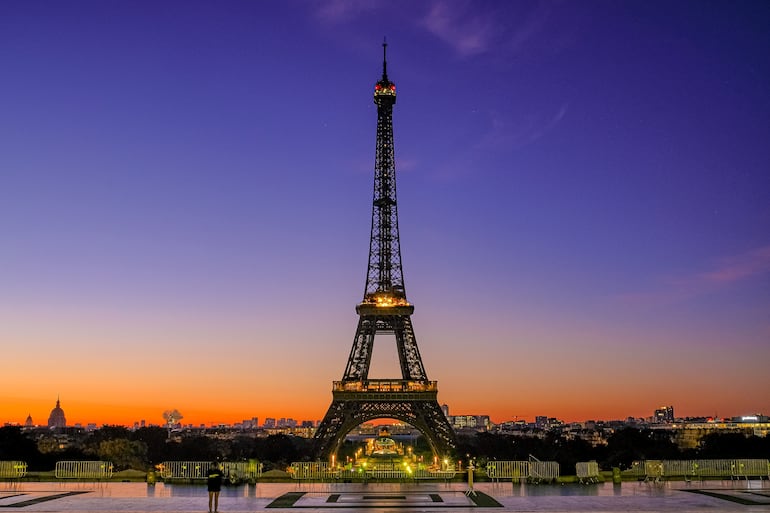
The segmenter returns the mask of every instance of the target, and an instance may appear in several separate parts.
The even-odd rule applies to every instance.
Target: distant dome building
[[[30,413],[29,415],[28,413],[28,417],[26,418],[24,426],[27,427],[33,427],[34,425],[33,420]]]
[[[57,398],[57,402],[55,408],[52,410],[48,420],[48,428],[62,428],[66,427],[66,420],[65,415],[63,410],[60,406],[59,398]]]

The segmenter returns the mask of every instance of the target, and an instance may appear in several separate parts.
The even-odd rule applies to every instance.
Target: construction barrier
[[[631,467],[631,468],[621,471],[621,476],[632,478],[637,480],[641,480],[645,479],[646,474],[644,461],[633,461]]]
[[[703,460],[646,460],[633,462],[632,468],[624,473],[645,481],[657,481],[673,478],[683,478],[687,480],[722,479],[731,479],[770,478],[770,461],[766,459],[705,459]]]
[[[339,477],[339,473],[330,468],[328,462],[293,462],[289,468],[289,472],[292,479],[299,480],[322,480],[336,479]]]
[[[529,470],[528,482],[537,483],[545,482],[546,483],[555,482],[559,476],[559,466],[558,462],[552,461],[539,461],[530,461]]]
[[[663,476],[663,462],[659,460],[645,460],[644,463],[645,481],[654,481],[656,482],[661,480]]]
[[[688,460],[664,460],[662,463],[661,477],[665,476],[667,477],[682,477],[688,479],[697,476],[698,465],[694,461]]]
[[[263,465],[258,460],[248,460],[250,461],[234,462],[223,462],[221,465],[224,475],[225,481],[234,484],[245,482],[255,482],[262,474]]]
[[[447,481],[453,479],[456,474],[455,470],[442,471],[423,469],[402,469],[397,466],[381,466],[373,468],[359,467],[354,468],[334,469],[324,462],[293,462],[288,469],[291,478],[297,480],[315,480],[320,481],[335,480],[339,481],[382,480],[443,480]]]
[[[113,466],[111,462],[103,461],[57,461],[55,469],[55,477],[58,479],[106,479],[111,478],[113,473]]]
[[[208,469],[211,464],[209,461],[166,461],[158,466],[160,477],[165,480],[187,480],[206,479]]]
[[[207,478],[208,470],[212,463],[208,461],[166,461],[158,466],[159,474],[162,479],[167,480],[204,480]],[[255,460],[238,462],[222,462],[218,464],[222,470],[225,483],[237,483],[246,481],[253,482],[261,476],[262,470],[262,464]]]
[[[770,478],[770,462],[766,459],[739,459],[734,460],[733,477],[747,479],[751,477]]]
[[[576,474],[577,478],[580,483],[594,483],[598,482],[600,476],[598,463],[595,461],[590,461],[588,462],[580,462],[576,463]]]
[[[22,461],[0,461],[0,479],[10,479],[21,478],[25,476],[27,472],[27,463]]]
[[[409,479],[413,476],[411,474],[405,471],[401,470],[379,470],[375,469],[365,471],[367,479],[376,480],[380,479],[385,480],[400,480]]]
[[[552,482],[559,478],[559,466],[558,462],[552,461],[540,461],[533,458],[529,461],[494,461],[488,462],[486,469],[487,476],[494,481],[503,479],[516,481],[525,480],[531,483]]]
[[[517,481],[520,479],[526,479],[529,475],[529,461],[491,461],[487,463],[486,472],[487,476],[494,481],[497,481],[501,479],[510,479]]]
[[[413,472],[414,479],[427,480],[443,480],[448,481],[453,479],[456,475],[456,471],[452,470],[442,471],[435,471],[424,469],[420,469]]]

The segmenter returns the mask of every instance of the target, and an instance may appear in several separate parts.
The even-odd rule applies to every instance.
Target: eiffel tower
[[[407,301],[402,270],[397,211],[392,113],[396,98],[395,84],[388,79],[386,55],[387,43],[383,43],[383,77],[375,84],[374,99],[378,111],[373,205],[368,267],[363,301],[355,307],[359,320],[353,344],[342,380],[333,382],[333,401],[315,434],[316,456],[326,459],[336,454],[347,433],[362,423],[379,418],[392,418],[410,424],[425,436],[434,454],[438,456],[448,455],[455,447],[455,435],[437,401],[437,381],[429,381],[420,355],[411,321],[414,306]],[[401,379],[368,379],[375,336],[381,333],[394,334],[401,372]]]

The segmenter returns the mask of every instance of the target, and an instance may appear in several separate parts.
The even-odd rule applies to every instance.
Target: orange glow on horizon
[[[322,418],[331,401],[331,392],[325,386],[319,393],[278,397],[269,402],[262,400],[253,408],[243,405],[251,403],[243,397],[202,401],[191,395],[163,405],[157,399],[145,400],[126,398],[116,401],[82,401],[62,394],[61,406],[65,413],[68,425],[123,425],[129,427],[144,420],[147,425],[164,425],[163,411],[176,408],[182,413],[181,425],[234,424],[257,417],[261,426],[266,418],[292,418],[300,422],[306,420],[317,421]],[[651,400],[645,405],[633,407],[622,392],[585,395],[577,402],[572,394],[559,394],[555,397],[547,394],[531,397],[522,396],[512,397],[505,403],[494,403],[482,398],[475,392],[464,391],[463,395],[453,393],[454,401],[439,392],[439,404],[449,404],[449,415],[489,415],[494,424],[517,419],[532,422],[536,416],[543,415],[557,418],[566,422],[582,422],[588,420],[622,420],[628,417],[642,418],[651,416],[658,403]],[[51,410],[55,405],[57,399],[21,399],[0,396],[3,417],[0,422],[23,425],[28,414],[36,425],[46,425]],[[694,408],[677,408],[675,402],[675,413],[678,417],[703,415],[714,413]]]

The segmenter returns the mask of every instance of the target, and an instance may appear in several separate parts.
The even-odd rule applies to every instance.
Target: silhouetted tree
[[[474,455],[478,458],[488,459],[509,460],[514,458],[515,450],[515,440],[513,436],[499,435],[484,432],[476,434],[472,441],[473,448],[464,453]]]
[[[152,427],[146,427],[138,429],[131,434],[130,439],[142,442],[147,446],[147,458],[150,465],[155,465],[164,461],[168,461],[178,459],[175,453],[178,448],[178,443],[169,442],[167,428],[154,426]]]
[[[145,470],[147,466],[147,447],[142,441],[132,441],[122,438],[105,440],[100,443],[98,451],[98,455],[100,459],[111,462],[116,470],[134,469],[139,470]]]
[[[753,458],[761,459],[770,458],[770,443],[768,437],[747,436],[741,433],[712,433],[705,436],[701,441],[698,453],[699,457],[705,459],[713,458],[717,459],[722,458]]]
[[[602,468],[609,468],[614,467],[629,468],[634,460],[661,459],[676,459],[682,457],[678,447],[672,442],[668,433],[662,431],[644,430],[633,428],[626,428],[615,431],[608,439],[605,458],[601,463]]]
[[[559,462],[560,472],[563,475],[574,475],[576,471],[576,464],[579,462],[584,462],[598,459],[596,456],[596,450],[589,443],[582,439],[576,438],[577,439],[567,440],[563,439],[555,441],[551,444],[552,451],[550,452],[549,459]]]
[[[42,460],[42,456],[37,447],[36,442],[25,435],[18,426],[9,426],[0,428],[0,460],[8,460],[25,461],[30,468],[35,467]]]
[[[266,469],[270,470],[276,468],[282,470],[286,468],[291,461],[298,461],[300,458],[300,453],[295,445],[294,437],[281,434],[271,435],[266,438],[258,440],[257,449],[257,459],[265,463]]]
[[[220,449],[220,445],[217,440],[203,436],[195,436],[191,437],[185,437],[178,445],[178,449],[182,456],[180,459],[196,461],[213,461],[222,459],[223,455]]]
[[[230,445],[228,458],[231,460],[236,461],[246,460],[255,457],[257,444],[253,437],[245,436],[236,436],[233,440]]]

